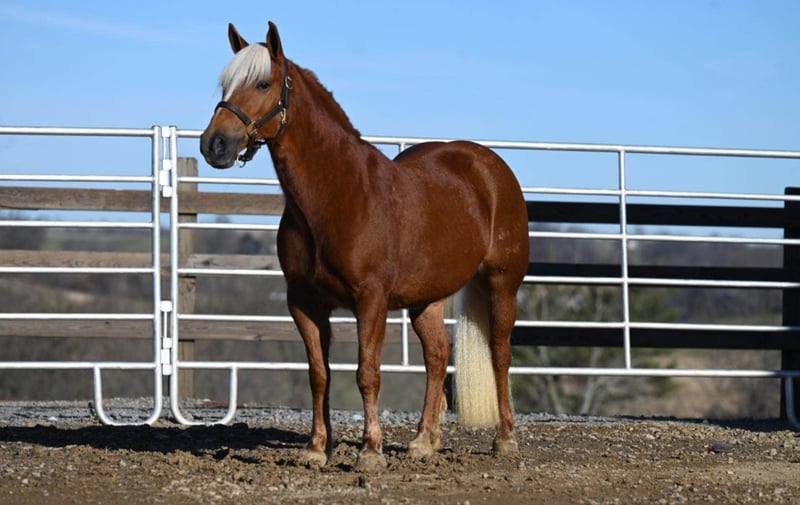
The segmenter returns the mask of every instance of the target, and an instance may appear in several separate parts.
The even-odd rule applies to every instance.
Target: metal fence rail
[[[0,266],[0,273],[42,273],[151,274],[153,281],[153,312],[146,314],[53,314],[32,313],[0,314],[0,323],[5,319],[128,318],[153,320],[153,358],[146,362],[0,362],[0,369],[87,369],[93,372],[96,404],[102,422],[115,423],[102,409],[102,370],[153,370],[155,404],[151,415],[142,423],[152,423],[160,417],[162,400],[161,377],[170,376],[171,412],[180,423],[197,424],[181,412],[178,371],[204,369],[229,370],[229,408],[227,414],[216,422],[229,422],[235,414],[238,395],[238,373],[243,370],[307,370],[308,364],[298,362],[184,361],[178,353],[181,321],[272,322],[291,322],[286,316],[198,314],[185,313],[179,302],[178,281],[182,276],[282,276],[280,270],[186,267],[179,263],[180,231],[194,229],[223,229],[275,231],[277,224],[185,223],[179,220],[180,184],[254,185],[279,190],[278,182],[275,178],[183,177],[177,173],[178,140],[199,138],[201,131],[156,126],[150,129],[22,128],[0,127],[0,135],[126,136],[149,138],[152,144],[151,174],[137,177],[37,175],[0,175],[0,182],[39,182],[146,183],[150,185],[152,196],[151,218],[148,222],[44,221],[0,220],[3,227],[32,226],[94,228],[143,228],[152,231],[152,262],[147,268],[27,267]],[[631,231],[628,218],[629,202],[631,198],[732,200],[762,202],[800,202],[800,196],[780,194],[629,189],[626,163],[630,154],[800,160],[800,151],[684,148],[558,143],[487,141],[481,143],[493,149],[509,150],[609,153],[616,157],[617,187],[584,189],[529,186],[522,187],[526,196],[597,197],[615,200],[618,210],[618,232],[580,232],[530,231],[531,239],[607,240],[617,242],[620,259],[620,275],[590,276],[527,275],[525,283],[608,285],[620,287],[622,309],[619,321],[518,321],[517,327],[575,328],[593,330],[612,329],[621,331],[624,366],[619,368],[512,366],[511,374],[544,375],[588,375],[694,377],[784,378],[786,397],[793,398],[793,378],[800,376],[800,370],[742,369],[660,369],[635,367],[631,355],[631,331],[646,329],[735,331],[744,329],[765,334],[780,334],[800,330],[800,325],[750,325],[642,322],[631,320],[630,287],[656,286],[754,289],[799,289],[800,281],[677,279],[630,276],[629,246],[635,242],[693,242],[782,246],[800,246],[800,239],[717,236],[651,234]],[[389,325],[400,327],[401,355],[399,362],[383,364],[384,372],[423,373],[424,365],[411,363],[409,356],[410,322],[407,311],[388,320]],[[161,199],[169,200],[169,293],[162,293],[160,287],[161,260],[160,255]],[[401,151],[412,145],[431,140],[450,140],[407,137],[364,137],[371,143]],[[333,363],[333,371],[356,370],[356,363]],[[800,429],[791,401],[787,401],[787,417]],[[334,318],[334,324],[353,324],[355,319]]]

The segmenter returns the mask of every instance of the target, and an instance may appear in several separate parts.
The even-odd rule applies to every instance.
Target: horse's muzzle
[[[217,132],[210,132],[207,130],[202,135],[200,139],[200,150],[206,161],[210,165],[215,168],[223,169],[232,167],[236,161],[238,156],[240,143],[235,139]]]

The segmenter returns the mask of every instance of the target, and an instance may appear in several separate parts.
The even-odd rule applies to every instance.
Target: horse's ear
[[[283,52],[282,45],[280,37],[277,26],[270,20],[268,24],[269,27],[266,38],[266,44],[269,49],[271,54],[274,59],[283,58]]]
[[[247,41],[240,35],[235,27],[232,23],[229,23],[228,32],[228,36],[232,50],[236,53],[245,47],[249,45]]]

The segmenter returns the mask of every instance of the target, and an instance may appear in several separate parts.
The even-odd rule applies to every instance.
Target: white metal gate
[[[102,371],[107,370],[152,370],[154,378],[152,413],[139,423],[151,424],[162,416],[162,377],[170,377],[169,405],[173,416],[182,424],[199,424],[181,412],[178,371],[204,369],[227,370],[230,382],[227,413],[217,423],[230,423],[236,412],[239,372],[243,370],[307,370],[306,362],[189,361],[180,359],[178,348],[180,321],[287,322],[290,318],[279,316],[232,316],[184,313],[179,301],[178,280],[184,275],[281,276],[280,270],[189,268],[179,264],[179,231],[190,229],[227,229],[276,230],[278,225],[246,225],[231,223],[182,223],[178,218],[180,183],[278,186],[278,180],[212,176],[184,177],[177,173],[179,139],[199,139],[200,131],[156,126],[151,129],[20,128],[0,127],[0,135],[131,136],[152,139],[151,171],[146,175],[124,178],[96,176],[81,177],[0,175],[0,183],[14,181],[75,181],[105,183],[148,182],[152,196],[151,220],[137,223],[94,222],[0,221],[0,226],[138,227],[152,231],[152,263],[146,268],[135,271],[152,275],[153,312],[149,313],[119,314],[63,314],[1,313],[0,320],[91,318],[146,319],[153,321],[152,359],[145,362],[36,362],[0,361],[0,369],[85,369],[93,373],[95,403],[101,421],[108,424],[119,423],[103,409]],[[776,325],[677,324],[632,321],[630,315],[630,286],[658,285],[773,289],[800,288],[799,282],[681,280],[630,278],[628,256],[632,244],[639,240],[662,242],[709,242],[799,246],[799,239],[640,233],[631,231],[627,223],[628,202],[635,198],[738,200],[766,202],[800,201],[800,197],[774,193],[658,191],[629,189],[626,165],[630,155],[657,155],[800,160],[800,152],[732,149],[709,149],[499,141],[482,143],[494,149],[509,151],[522,150],[610,154],[616,159],[617,186],[585,189],[533,186],[522,187],[526,195],[593,197],[611,198],[618,203],[620,226],[616,232],[601,233],[532,231],[531,238],[605,239],[617,243],[622,261],[620,277],[561,278],[550,276],[526,276],[525,283],[581,282],[587,284],[614,284],[622,287],[623,314],[621,321],[601,322],[550,321],[545,324],[560,328],[615,328],[623,331],[624,368],[515,366],[511,374],[701,377],[784,378],[788,417],[795,427],[800,427],[793,410],[793,378],[800,376],[800,370],[746,369],[660,369],[635,367],[631,359],[631,328],[658,328],[680,330],[705,329],[746,329],[767,333],[797,331],[799,327]],[[424,373],[424,365],[410,362],[408,350],[410,321],[404,310],[400,316],[389,319],[388,324],[400,326],[402,352],[399,362],[383,364],[382,371]],[[161,219],[160,200],[169,199],[169,292],[161,293],[160,227]],[[41,274],[71,272],[100,273],[124,273],[131,269],[90,269],[1,266],[0,274],[27,272]],[[407,147],[430,139],[382,137],[365,137],[369,142],[401,151]],[[333,371],[356,371],[357,363],[332,363]],[[519,320],[517,326],[542,325],[541,321]],[[334,323],[353,324],[353,318],[334,318]],[[195,156],[195,151],[180,154]]]
[[[150,140],[152,156],[149,169],[141,176],[115,176],[93,175],[83,176],[6,174],[0,172],[0,182],[31,183],[92,183],[116,185],[127,183],[144,183],[149,185],[152,201],[150,219],[146,221],[94,221],[90,220],[70,221],[8,220],[0,221],[1,227],[21,227],[131,229],[149,230],[151,238],[151,263],[145,268],[93,267],[1,266],[0,274],[12,274],[29,273],[38,275],[59,274],[149,274],[152,280],[152,313],[0,313],[0,322],[15,320],[29,321],[38,320],[63,321],[109,320],[116,321],[152,320],[152,358],[146,361],[0,361],[0,369],[17,370],[28,369],[51,370],[86,370],[92,372],[94,406],[101,421],[106,424],[123,424],[105,412],[103,393],[103,372],[109,370],[148,370],[153,372],[153,404],[150,415],[136,423],[151,424],[161,417],[163,400],[162,374],[168,371],[169,362],[163,350],[162,330],[167,313],[161,311],[169,303],[163,301],[160,284],[161,267],[160,244],[160,193],[168,190],[162,177],[164,168],[169,164],[169,158],[164,156],[164,141],[170,132],[159,127],[144,129],[43,128],[35,127],[27,128],[0,127],[0,135],[26,135],[45,136],[142,138]]]

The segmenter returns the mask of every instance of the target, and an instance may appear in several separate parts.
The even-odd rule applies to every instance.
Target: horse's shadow
[[[308,440],[308,435],[289,430],[269,427],[250,427],[239,423],[232,426],[205,426],[184,428],[176,427],[124,426],[91,426],[72,428],[52,426],[14,427],[0,427],[0,442],[23,442],[51,448],[63,448],[71,446],[86,446],[98,449],[169,453],[181,451],[218,454],[223,455],[226,450],[267,448],[276,449],[300,449]]]
[[[246,451],[262,449],[279,451],[283,454],[274,458],[275,463],[292,466],[307,466],[298,456],[309,440],[308,434],[287,429],[271,427],[251,427],[241,422],[230,426],[219,425],[190,427],[158,426],[108,426],[96,425],[73,428],[67,427],[38,425],[30,427],[6,426],[0,428],[0,443],[26,443],[42,447],[61,448],[80,446],[112,451],[127,450],[136,452],[169,454],[180,452],[187,452],[200,457],[210,457],[220,460],[230,457],[246,463],[261,464],[263,459]],[[354,471],[355,456],[361,445],[358,440],[336,437],[335,442],[340,453],[343,449],[348,455],[338,454],[331,462],[331,466],[342,471]],[[407,451],[406,446],[395,443],[386,443],[383,448],[402,457]]]

